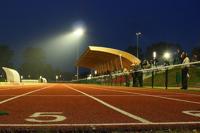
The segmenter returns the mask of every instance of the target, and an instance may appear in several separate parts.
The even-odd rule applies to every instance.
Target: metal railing
[[[104,75],[89,77],[77,80],[76,80],[71,81],[77,83],[98,84],[102,85],[123,86],[136,86],[153,87],[151,88],[158,87],[163,87],[167,89],[169,87],[181,87],[181,69],[184,67],[189,65],[189,73],[188,84],[190,88],[199,88],[200,90],[200,61],[195,61],[197,62],[193,62],[186,64],[180,64],[164,66],[154,66],[150,68],[146,69],[135,70],[123,72],[120,72],[112,73]],[[134,78],[134,73],[135,75],[140,77],[135,77]],[[140,79],[142,83],[142,85],[140,85],[140,84]],[[136,79],[136,85],[135,83],[134,79],[135,81]],[[142,75],[142,80],[141,77]]]

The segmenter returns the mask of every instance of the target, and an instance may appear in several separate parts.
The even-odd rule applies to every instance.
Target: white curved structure
[[[42,83],[47,83],[47,79],[46,78],[42,78]]]
[[[10,68],[4,67],[1,68],[5,71],[7,79],[7,82],[18,83],[20,83],[20,77],[19,73],[15,70]]]

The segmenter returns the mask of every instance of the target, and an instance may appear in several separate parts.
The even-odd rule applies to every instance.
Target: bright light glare
[[[141,32],[137,32],[136,35],[138,36],[142,34]]]
[[[153,58],[156,58],[156,52],[154,50],[153,54]]]
[[[170,57],[170,53],[169,52],[165,52],[163,56],[165,59],[169,59]]]
[[[79,37],[83,35],[85,31],[82,27],[79,27],[75,29],[73,33],[75,33],[73,34]]]
[[[97,75],[97,70],[96,71],[95,69],[94,74]]]

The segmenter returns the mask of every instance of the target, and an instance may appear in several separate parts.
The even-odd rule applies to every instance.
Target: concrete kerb
[[[147,88],[158,89],[165,89],[165,87],[161,87],[163,86],[159,87],[154,86],[154,88],[153,88],[150,86],[145,86],[142,88]],[[200,91],[200,87],[188,87],[188,90],[191,90]],[[182,90],[180,88],[182,87],[168,87],[169,90]]]

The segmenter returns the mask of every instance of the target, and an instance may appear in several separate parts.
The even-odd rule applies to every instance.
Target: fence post
[[[154,69],[152,72],[152,88],[154,88]]]

